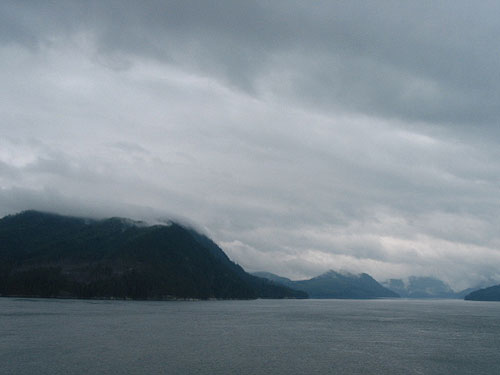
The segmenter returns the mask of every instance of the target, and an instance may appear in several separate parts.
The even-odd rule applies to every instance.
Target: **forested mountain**
[[[485,301],[500,301],[500,285],[495,285],[497,286],[493,286],[475,291],[465,296],[464,300]]]
[[[133,299],[210,298],[236,299],[265,298],[307,298],[306,294],[246,273],[241,267],[231,261],[221,249],[207,237],[193,230],[175,223],[149,226],[144,223],[120,218],[97,220],[70,217],[33,211],[27,211],[0,219],[0,295],[94,298],[129,298]]]
[[[257,276],[263,277],[294,289],[304,291],[312,298],[358,299],[381,298],[387,297],[392,298],[399,298],[398,294],[386,288],[381,285],[369,275],[365,273],[360,274],[342,273],[331,270],[312,279],[295,281],[266,272],[258,272],[253,274]]]

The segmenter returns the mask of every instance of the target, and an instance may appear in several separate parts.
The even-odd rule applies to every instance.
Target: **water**
[[[500,303],[454,301],[396,300],[283,300],[175,302],[97,301],[0,298],[0,374],[9,374],[170,374],[449,374],[500,374]]]

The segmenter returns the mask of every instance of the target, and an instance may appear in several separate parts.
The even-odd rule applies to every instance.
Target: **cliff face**
[[[179,298],[223,298],[227,299],[268,298],[306,298],[306,294],[248,274],[239,266],[232,262],[216,244],[205,236],[175,223],[148,226],[143,223],[119,218],[92,220],[31,211],[0,218],[0,295],[14,295],[52,297],[103,298],[160,299]]]

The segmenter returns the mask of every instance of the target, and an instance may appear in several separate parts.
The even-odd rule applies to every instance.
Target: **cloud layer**
[[[2,115],[0,145],[0,215],[31,208],[91,216],[123,215],[135,218],[178,217],[203,227],[233,258],[249,270],[266,270],[297,278],[313,276],[329,268],[368,272],[380,279],[418,274],[439,276],[460,289],[491,278],[500,280],[499,185],[500,60],[496,2],[419,2],[411,5],[398,2],[270,2],[198,1],[168,2],[32,2],[4,1],[0,6],[0,110]]]

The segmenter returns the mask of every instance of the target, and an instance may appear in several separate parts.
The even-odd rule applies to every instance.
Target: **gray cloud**
[[[306,6],[300,2],[280,1],[273,2],[195,1],[176,2],[154,1],[143,3],[115,1],[63,2],[5,3],[2,20],[4,40],[33,47],[51,45],[57,39],[78,34],[94,40],[98,61],[119,69],[129,66],[129,58],[148,56],[173,64],[180,64],[201,74],[210,75],[256,95],[269,91],[280,98],[284,95],[299,105],[306,104],[385,117],[390,116],[415,121],[461,125],[495,124],[499,117],[498,106],[500,77],[497,34],[500,30],[495,15],[499,9],[495,2],[482,2],[473,6],[468,2],[421,2],[403,5],[398,2],[338,3],[319,1],[312,6]]]
[[[496,276],[500,258],[498,229],[500,159],[498,137],[500,77],[495,2],[420,2],[413,4],[397,2],[302,2],[218,1],[150,2],[78,1],[29,2],[5,1],[0,6],[0,95],[2,119],[0,145],[0,214],[31,208],[94,216],[120,215],[140,219],[170,216],[190,219],[221,243],[233,258],[251,271],[263,268],[294,277],[310,277],[331,267],[370,272],[379,278],[426,274],[442,277],[459,288]]]

